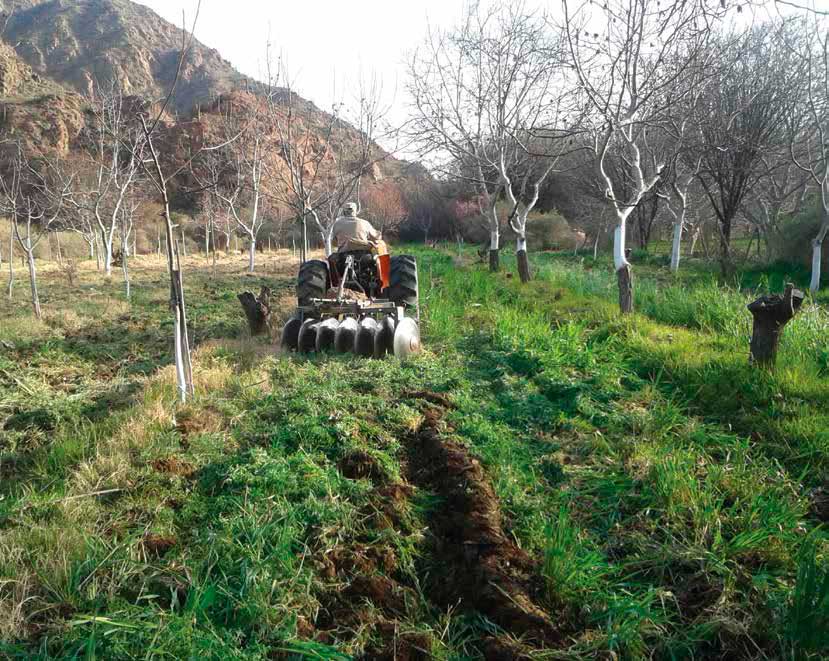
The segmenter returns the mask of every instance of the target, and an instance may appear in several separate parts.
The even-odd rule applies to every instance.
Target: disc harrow
[[[366,302],[361,301],[345,302],[334,299],[312,299],[308,304],[297,309],[297,314],[284,326],[281,343],[284,350],[302,353],[350,353],[367,358],[383,358],[390,354],[403,359],[418,353],[422,350],[419,326],[414,318],[406,316],[405,308],[395,306],[393,302],[381,300]]]
[[[281,343],[284,350],[302,353],[352,353],[360,357],[381,359],[390,354],[404,359],[422,350],[419,327],[418,284],[417,264],[414,257],[405,255],[392,258],[345,254],[343,268],[339,274],[335,258],[329,261],[310,260],[302,264],[297,281],[298,306],[295,314],[284,326]]]

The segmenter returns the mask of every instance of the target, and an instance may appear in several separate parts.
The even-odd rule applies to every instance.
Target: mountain
[[[164,98],[176,75],[183,35],[181,29],[163,19],[148,8],[127,0],[0,0],[0,26],[5,22],[2,38],[37,75],[50,79],[69,89],[84,95],[91,91],[96,82],[103,85],[116,80],[125,93],[150,99]],[[197,104],[248,85],[250,80],[241,74],[215,50],[195,41],[181,73],[172,107],[180,113],[187,113]]]
[[[86,100],[95,87],[107,87],[114,80],[131,103],[157,105],[167,94],[176,75],[183,32],[142,5],[125,0],[0,0],[0,138],[21,142],[29,154],[70,156],[80,153],[89,133],[85,131],[90,115]],[[267,115],[267,105],[255,92],[258,85],[238,72],[215,51],[195,41],[182,69],[171,105],[161,124],[158,147],[169,159],[186,161],[187,142],[194,134],[220,143],[221,107],[233,106],[238,113],[254,119]],[[380,146],[374,145],[373,154],[378,159],[365,183],[364,193],[378,187],[401,187],[403,180],[426,175],[421,166],[388,157]],[[300,138],[305,130],[310,137],[305,146],[324,151],[327,127],[331,126],[332,117],[309,101],[295,96],[292,107]],[[359,142],[360,136],[356,128],[339,120],[335,124],[337,152]],[[271,170],[280,170],[280,152],[268,154]],[[184,208],[192,208],[199,202],[191,197],[177,200]]]
[[[0,137],[21,139],[30,153],[67,153],[85,125],[84,100],[77,94],[71,93],[50,79],[37,73],[17,55],[13,48],[0,40]]]

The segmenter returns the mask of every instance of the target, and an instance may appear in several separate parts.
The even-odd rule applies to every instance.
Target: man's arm
[[[376,230],[371,223],[366,222],[366,229],[369,240],[374,241],[378,241],[382,240],[382,233]]]

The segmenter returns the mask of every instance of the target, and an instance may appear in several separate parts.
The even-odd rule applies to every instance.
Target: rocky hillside
[[[0,41],[0,137],[23,141],[30,153],[68,152],[85,124],[84,103],[80,96],[69,91],[48,78],[33,71],[8,44]]]
[[[165,96],[175,76],[182,42],[182,30],[161,18],[150,9],[127,0],[0,0],[5,26],[3,38],[37,75],[52,79],[69,89],[82,94],[89,93],[96,81],[101,84],[118,81],[126,94],[155,99]],[[248,81],[214,50],[196,41],[181,75],[174,103],[175,109],[186,114],[198,103],[246,85]]]

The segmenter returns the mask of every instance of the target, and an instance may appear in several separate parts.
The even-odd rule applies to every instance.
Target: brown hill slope
[[[34,71],[82,94],[88,94],[97,80],[101,85],[117,80],[126,93],[151,99],[163,97],[174,79],[182,41],[182,30],[161,18],[150,9],[127,0],[0,0],[6,23],[3,38]],[[214,50],[195,42],[180,79],[174,105],[179,112],[187,113],[195,104],[246,85],[248,81]]]

